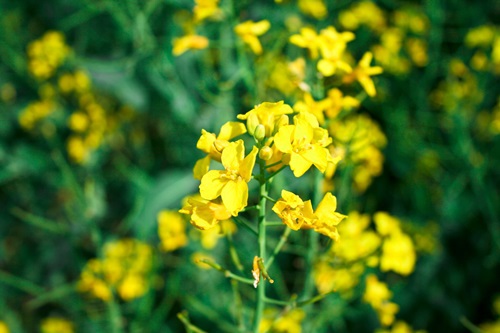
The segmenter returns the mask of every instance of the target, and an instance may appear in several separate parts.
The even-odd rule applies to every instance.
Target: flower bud
[[[253,134],[255,138],[259,141],[262,141],[266,136],[266,131],[264,125],[260,124],[256,127],[254,134]]]
[[[273,149],[268,146],[264,146],[259,152],[259,158],[265,161],[267,161],[271,159],[273,155]]]
[[[254,113],[250,113],[250,114],[247,119],[247,130],[249,134],[254,135],[255,132],[258,125],[259,125],[259,121],[258,116]]]

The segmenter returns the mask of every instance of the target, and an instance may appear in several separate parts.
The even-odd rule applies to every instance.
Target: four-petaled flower
[[[333,158],[326,147],[333,141],[328,135],[328,131],[318,126],[318,121],[314,115],[306,113],[301,113],[294,117],[294,125],[281,126],[274,138],[277,149],[286,154],[289,154],[290,158],[289,165],[296,177],[300,177],[314,164],[321,172],[325,171],[329,162],[333,162]]]
[[[270,26],[270,22],[266,20],[255,22],[249,20],[244,22],[237,25],[234,30],[235,30],[236,34],[240,36],[245,43],[249,45],[249,46],[255,54],[260,55],[262,52],[262,46],[258,38],[269,30]]]
[[[372,52],[366,52],[363,56],[354,70],[348,75],[344,77],[343,81],[346,83],[350,83],[356,80],[358,81],[369,96],[372,97],[376,95],[376,91],[374,83],[371,76],[381,74],[383,71],[382,67],[378,66],[370,67],[373,56]]]
[[[211,201],[204,199],[198,195],[198,196],[189,197],[183,208],[178,212],[190,215],[190,223],[199,229],[204,230],[210,229],[216,226],[221,221],[227,220],[231,217],[231,213],[227,209],[220,201]]]
[[[258,148],[254,146],[251,152],[245,157],[245,149],[243,140],[239,140],[231,143],[223,150],[221,157],[222,164],[226,170],[211,170],[203,176],[199,187],[201,196],[205,199],[210,200],[214,200],[220,196],[224,205],[233,216],[237,216],[240,211],[247,206],[248,196],[248,183],[251,178],[253,169],[258,151]]]
[[[282,189],[281,198],[276,202],[272,209],[282,220],[285,224],[293,230],[299,230],[303,224],[310,224],[312,219],[314,218],[313,213],[312,205],[310,200],[304,201],[297,195],[291,192]]]

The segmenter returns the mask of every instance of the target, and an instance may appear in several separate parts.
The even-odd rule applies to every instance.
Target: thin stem
[[[259,256],[265,263],[266,257],[266,216],[267,190],[265,178],[265,162],[259,159],[260,169],[260,198],[259,202],[258,235]],[[257,298],[255,308],[253,328],[253,333],[259,333],[259,328],[263,313],[265,296],[265,284],[263,280],[257,287]]]
[[[177,316],[179,320],[183,323],[188,333],[192,333],[190,332],[197,333],[206,333],[208,332],[204,331],[190,323],[186,312],[182,313],[178,313]]]
[[[238,289],[238,281],[234,280],[231,280],[231,284],[234,296],[234,311],[235,319],[238,325],[239,330],[240,332],[244,332],[246,331],[246,327],[243,314],[243,304],[241,298],[241,296]]]
[[[247,221],[242,218],[238,216],[234,216],[233,218],[236,222],[244,227],[248,230],[252,232],[253,234],[258,235],[258,232],[252,227],[250,225]]]
[[[276,171],[270,174],[266,179],[268,181],[270,180],[276,175],[280,172],[287,167],[287,165],[283,165],[281,168]],[[265,175],[261,175],[261,177],[265,177]]]
[[[238,271],[242,272],[243,270],[243,265],[242,265],[235,247],[234,244],[231,231],[227,230],[225,230],[226,237],[228,242],[230,254],[232,260]]]
[[[270,258],[267,260],[266,265],[266,269],[270,269],[269,268],[272,264],[276,256],[281,250],[281,249],[286,242],[291,231],[291,229],[287,227],[283,233]]]
[[[218,264],[207,259],[201,259],[200,262],[204,263],[217,270],[225,274],[224,275],[224,276],[244,283],[249,284],[253,284],[254,280],[242,277],[233,273],[230,271],[224,268]]]

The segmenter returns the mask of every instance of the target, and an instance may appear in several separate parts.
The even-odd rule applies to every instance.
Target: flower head
[[[210,41],[206,37],[192,34],[181,37],[173,39],[173,49],[172,51],[173,55],[178,56],[184,53],[189,50],[195,49],[200,50],[208,47]]]
[[[276,128],[280,125],[280,121],[283,115],[289,114],[293,113],[293,109],[282,101],[273,103],[271,102],[265,102],[255,106],[252,110],[248,111],[247,113],[238,115],[237,118],[249,122],[249,118],[256,118],[257,125],[263,125],[265,129],[265,136],[268,137],[272,136]],[[249,131],[252,132],[250,128],[249,127]]]
[[[371,76],[377,75],[382,73],[383,71],[382,67],[378,66],[370,67],[373,56],[372,52],[366,52],[361,59],[358,64],[356,68],[348,75],[344,79],[344,83],[350,83],[356,79],[362,86],[368,95],[371,97],[375,96],[376,94],[375,86]]]
[[[310,200],[304,201],[297,195],[291,192],[282,189],[281,198],[276,202],[272,209],[282,220],[285,224],[293,230],[299,230],[304,223],[309,224],[312,219],[314,218],[313,213],[312,205]]]
[[[262,46],[258,38],[269,30],[270,26],[270,22],[266,20],[255,22],[249,20],[239,24],[235,27],[235,31],[238,36],[248,45],[249,45],[253,52],[259,56],[262,52]]]
[[[328,163],[334,160],[326,147],[332,142],[326,130],[320,127],[316,117],[311,114],[302,113],[294,117],[294,125],[290,125],[282,126],[274,138],[277,149],[286,154],[290,154],[290,160],[289,165],[296,177],[300,177],[314,164],[321,172],[325,172]]]
[[[258,151],[257,147],[254,146],[251,152],[245,157],[244,144],[242,139],[231,143],[222,151],[221,160],[225,170],[212,170],[205,174],[201,180],[200,189],[200,193],[203,198],[207,200],[214,200],[220,196],[224,205],[233,216],[237,216],[239,211],[246,207],[248,199],[248,183],[251,178],[253,169]]]
[[[231,217],[231,213],[227,209],[220,201],[210,201],[198,196],[194,196],[188,198],[186,203],[183,208],[178,212],[190,215],[190,223],[199,229],[204,230],[210,229],[216,226],[221,221],[229,219]]]

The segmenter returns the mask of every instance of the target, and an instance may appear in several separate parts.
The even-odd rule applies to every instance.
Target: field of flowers
[[[433,0],[339,0],[123,0],[0,1],[0,301],[0,333],[107,333],[144,332],[311,333],[374,332],[381,333],[444,332],[499,333],[500,327],[500,1]]]

